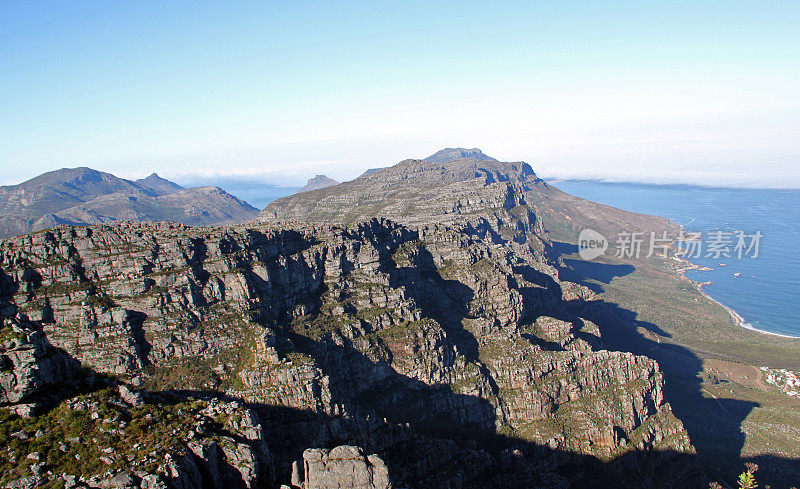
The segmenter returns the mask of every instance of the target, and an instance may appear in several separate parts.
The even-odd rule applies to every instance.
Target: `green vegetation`
[[[397,248],[392,256],[392,258],[397,267],[409,267],[413,266],[411,258],[423,244],[419,241],[413,241],[411,242],[404,243]]]
[[[759,466],[753,463],[747,463],[745,471],[740,474],[737,480],[738,489],[755,489],[759,487],[754,474],[759,470]],[[722,485],[713,481],[710,485],[710,489],[723,489]]]
[[[147,390],[157,391],[187,389],[217,389],[221,383],[219,376],[212,371],[212,361],[199,356],[192,356],[171,360],[158,365],[149,365],[143,369],[147,379],[146,386]]]
[[[20,417],[5,409],[0,409],[0,446],[7,447],[0,454],[0,484],[30,475],[33,464],[42,464],[40,471],[87,476],[123,468],[153,471],[162,463],[166,453],[180,453],[186,440],[191,438],[190,431],[197,429],[199,414],[208,404],[202,401],[187,401],[170,405],[160,404],[146,404],[128,409],[116,399],[115,388],[106,388],[62,403],[45,414],[29,419]],[[207,437],[222,431],[224,423],[212,423],[203,425]],[[63,480],[54,480],[41,487],[47,488],[63,487]]]
[[[85,281],[62,282],[58,282],[36,289],[37,295],[52,296],[57,296],[70,294],[78,292],[91,290],[95,285],[92,281],[84,280]]]
[[[109,296],[104,294],[102,295],[93,295],[89,296],[85,299],[82,302],[99,307],[103,310],[106,310],[118,307],[118,304]]]
[[[171,265],[166,266],[153,272],[146,274],[147,277],[158,277],[170,275],[175,275],[189,271],[191,267],[175,267]]]
[[[25,333],[15,331],[12,327],[4,327],[0,322],[0,344],[1,344],[7,341],[25,341]]]
[[[321,339],[324,335],[337,330],[352,320],[345,316],[324,314],[311,314],[294,318],[291,323],[292,331],[299,335],[315,340]]]

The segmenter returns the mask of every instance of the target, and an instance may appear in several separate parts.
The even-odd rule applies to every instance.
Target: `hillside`
[[[548,221],[547,231],[558,241],[573,241],[582,229],[587,227],[597,230],[610,239],[619,231],[653,231],[676,230],[677,226],[664,218],[628,212],[568,195],[538,178],[529,164],[522,162],[499,162],[478,150],[447,149],[422,160],[405,160],[393,166],[379,169],[333,187],[293,195],[273,201],[259,215],[259,220],[268,221],[333,222],[343,224],[351,224],[374,217],[381,217],[407,223],[446,223],[470,214],[475,209],[501,205],[506,197],[522,199],[539,213],[542,221]],[[469,157],[460,157],[467,152]]]
[[[135,182],[119,178],[111,174],[83,167],[49,172],[17,185],[0,187],[0,238],[45,229],[61,224],[76,225],[102,223],[125,220],[136,221],[172,220],[186,224],[199,225],[217,225],[244,221],[254,217],[257,211],[246,203],[218,188],[198,188],[186,189],[155,174]]]
[[[666,398],[661,368],[648,357],[607,349],[597,324],[573,312],[575,305],[596,299],[591,289],[561,277],[539,208],[529,198],[548,189],[527,164],[464,158],[447,163],[410,160],[351,182],[282,199],[261,213],[265,222],[218,228],[191,228],[169,223],[97,225],[85,228],[64,228],[0,242],[0,289],[7,334],[40,337],[42,356],[72,362],[140,389],[150,403],[219,399],[247,406],[259,428],[252,441],[267,443],[270,457],[256,456],[251,441],[235,450],[253,453],[240,463],[230,451],[174,447],[170,457],[189,457],[184,465],[169,470],[169,460],[156,457],[151,467],[174,488],[191,474],[186,467],[225,463],[256,474],[247,479],[268,486],[334,478],[327,487],[385,488],[388,478],[397,487],[606,487],[605,478],[614,477],[620,488],[665,482],[682,487],[699,487],[703,479],[687,432]],[[21,415],[34,414],[62,398],[49,399],[42,387],[52,376],[26,385],[0,379],[9,388],[3,403]],[[349,468],[327,473],[325,467],[343,460],[379,477],[366,484],[348,480]],[[37,378],[27,360],[5,366],[8,378]],[[8,358],[18,358],[24,343],[4,343]],[[129,454],[141,468],[148,466],[143,454]],[[642,225],[664,222],[641,216]],[[67,357],[44,353],[50,346]]]
[[[178,192],[179,191],[184,190],[184,187],[168,180],[162,178],[154,172],[150,175],[143,179],[136,180],[134,183],[142,187],[146,187],[155,191],[160,195],[166,195]]]

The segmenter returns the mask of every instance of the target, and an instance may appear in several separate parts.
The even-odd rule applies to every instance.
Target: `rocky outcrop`
[[[384,466],[354,449],[307,452],[309,469],[300,472],[299,459],[306,449],[347,445],[380,455],[397,486],[450,488],[591,486],[598,473],[624,473],[641,483],[656,469],[682,484],[693,467],[680,459],[694,450],[683,427],[664,398],[662,374],[654,361],[627,353],[605,351],[598,326],[572,313],[567,303],[592,299],[591,290],[561,279],[548,252],[552,249],[531,190],[543,184],[526,164],[462,159],[447,163],[413,160],[336,187],[297,195],[265,209],[262,223],[213,229],[191,228],[171,223],[129,224],[53,229],[0,242],[0,296],[15,307],[56,346],[93,369],[153,391],[192,392],[235,399],[247,406],[261,422],[249,438],[221,434],[215,449],[207,442],[176,452],[166,472],[188,475],[184,487],[193,487],[198,472],[205,481],[253,480],[260,454],[255,440],[268,442],[278,483],[308,482],[319,487],[382,487]],[[237,472],[215,470],[217,460],[232,460]],[[311,223],[286,222],[302,215]],[[393,219],[368,218],[379,212]]]
[[[553,451],[611,458],[636,450],[692,451],[687,435],[663,398],[661,375],[655,362],[628,354],[597,351],[602,342],[594,324],[570,316],[562,304],[562,288],[554,270],[539,258],[533,226],[526,228],[527,242],[500,246],[489,237],[471,236],[445,227],[417,229],[375,219],[353,228],[317,226],[192,229],[164,223],[65,229],[17,238],[1,244],[3,294],[43,330],[49,341],[73,355],[85,365],[155,389],[185,389],[225,393],[262,409],[268,432],[286,444],[275,447],[277,464],[288,474],[293,451],[347,438],[382,456],[408,486],[436,477],[440,487],[465,487],[464,473],[485,478],[499,462],[476,446],[467,450],[435,439],[474,436],[473,444],[487,437],[512,437]],[[315,421],[302,421],[304,428],[288,436],[291,424],[276,408],[316,414]],[[254,455],[247,450],[225,454],[247,466]],[[539,466],[537,457],[520,466]],[[439,452],[426,450],[443,442]]]
[[[166,195],[175,193],[185,189],[185,188],[175,183],[160,177],[157,173],[153,173],[145,178],[136,180],[134,183],[142,187],[148,188],[161,195]]]
[[[351,446],[340,446],[330,450],[324,449],[309,449],[303,452],[302,471],[299,464],[293,464],[292,483],[294,487],[305,489],[391,489],[392,485],[389,476],[389,471],[381,458],[376,455],[365,456],[359,447]]]
[[[447,163],[461,159],[466,158],[482,161],[497,161],[497,160],[483,153],[480,149],[476,148],[469,149],[463,148],[445,148],[425,158],[425,161],[428,161],[436,163]]]
[[[50,345],[42,331],[26,321],[20,319],[14,312],[15,308],[0,300],[2,320],[0,327],[0,407],[8,406],[18,414],[24,416],[31,416],[39,405],[51,398],[66,384],[70,383],[78,367],[77,362],[61,351]]]
[[[104,488],[243,489],[269,486],[275,483],[273,459],[261,431],[256,413],[235,402],[227,402],[216,399],[204,400],[151,397],[145,401],[141,392],[121,384],[118,394],[108,387],[83,395],[66,399],[38,418],[23,422],[12,419],[0,429],[0,436],[12,440],[0,457],[0,482],[5,487],[37,487],[59,485],[69,488]],[[41,453],[42,447],[49,451],[47,455]]]

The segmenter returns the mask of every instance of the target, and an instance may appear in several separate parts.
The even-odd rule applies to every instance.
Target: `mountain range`
[[[563,194],[540,180],[526,162],[500,162],[475,150],[454,150],[424,160],[408,160],[347,182],[282,198],[268,205],[253,222],[217,227],[187,227],[170,223],[129,222],[54,229],[0,241],[0,359],[0,404],[15,414],[0,429],[0,438],[16,440],[11,458],[0,457],[1,482],[44,484],[80,480],[83,487],[242,487],[362,488],[609,487],[657,486],[694,487],[703,481],[687,431],[666,399],[660,365],[647,357],[606,349],[600,328],[576,307],[597,299],[590,287],[564,279],[551,235],[590,223],[601,230],[629,224],[651,231],[675,226],[664,219],[620,211]],[[117,189],[159,201],[186,193],[152,176],[141,184],[86,170],[72,170],[69,178],[27,186],[45,190],[29,206],[54,215],[117,193]],[[32,474],[14,461],[42,459],[44,450],[53,455]],[[76,439],[92,438],[88,447]]]
[[[85,167],[62,169],[46,173],[17,185],[0,187],[0,238],[50,228],[59,225],[79,225],[105,223],[120,221],[151,221],[170,220],[189,225],[217,225],[241,222],[253,217],[258,213],[255,208],[217,187],[197,187],[186,189],[155,174],[143,179],[132,181]]]

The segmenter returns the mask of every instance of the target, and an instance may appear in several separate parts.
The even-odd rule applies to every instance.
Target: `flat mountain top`
[[[467,149],[465,148],[445,148],[425,158],[426,161],[440,163],[445,163],[464,158],[469,158],[484,161],[499,161],[485,154],[480,149],[476,148]]]
[[[306,185],[297,191],[296,193],[300,193],[325,188],[341,183],[324,175],[319,174],[314,177],[308,180]]]

